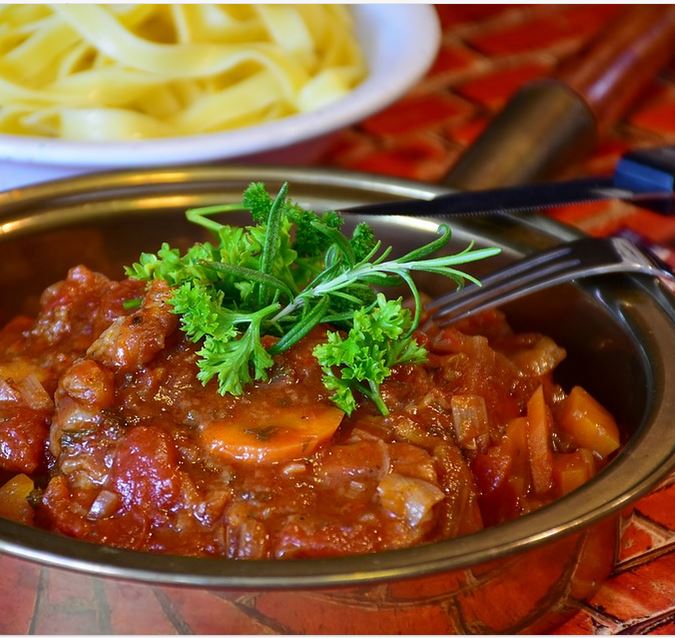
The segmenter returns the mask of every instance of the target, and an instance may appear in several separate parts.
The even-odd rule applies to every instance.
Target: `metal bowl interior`
[[[583,384],[617,415],[627,441],[619,454],[596,478],[567,497],[517,520],[464,537],[408,549],[337,559],[269,561],[238,561],[153,555],[94,545],[0,520],[0,551],[20,558],[92,574],[164,584],[241,589],[339,587],[423,576],[481,564],[548,543],[584,528],[616,512],[650,488],[675,466],[675,386],[666,380],[675,377],[675,301],[655,280],[613,275],[544,291],[506,308],[514,327],[538,330],[551,336],[568,350],[568,358],[559,371],[562,384]],[[264,180],[272,189],[288,179],[294,199],[319,208],[340,208],[352,204],[407,197],[430,197],[442,191],[440,187],[354,174],[313,170],[233,167],[221,168],[196,168],[110,173],[82,177],[0,194],[0,244],[2,248],[0,323],[17,313],[34,310],[39,294],[46,286],[63,277],[69,267],[82,262],[113,277],[122,277],[121,264],[133,262],[142,250],[156,250],[162,240],[185,246],[200,236],[183,218],[185,208],[237,200],[243,187],[252,180]],[[452,222],[455,249],[474,239],[479,245],[499,245],[504,251],[498,258],[480,264],[472,271],[479,276],[519,255],[574,237],[574,231],[535,215],[524,217],[471,217]],[[382,216],[369,219],[380,236],[401,252],[430,239],[438,229],[438,220]],[[421,286],[432,295],[444,291],[444,281],[420,279]],[[359,221],[359,217],[349,217],[350,225]]]

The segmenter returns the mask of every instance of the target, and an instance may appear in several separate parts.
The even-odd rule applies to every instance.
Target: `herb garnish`
[[[371,398],[383,414],[388,413],[379,388],[396,364],[425,361],[427,352],[414,338],[422,309],[419,292],[411,274],[415,272],[431,272],[450,278],[460,287],[465,280],[480,283],[454,266],[498,254],[498,248],[473,249],[472,244],[458,254],[430,257],[450,241],[450,228],[441,225],[439,238],[401,257],[390,260],[391,247],[383,248],[368,224],[360,222],[349,237],[342,232],[343,217],[333,210],[322,214],[302,208],[287,197],[288,187],[285,183],[273,198],[262,183],[253,183],[245,190],[241,203],[192,209],[186,212],[187,219],[213,232],[216,242],[195,243],[184,255],[164,242],[157,254],[143,253],[138,262],[124,270],[129,277],[142,280],[163,279],[174,289],[170,302],[188,339],[203,342],[198,354],[199,380],[205,384],[216,376],[220,394],[240,395],[252,380],[268,380],[267,370],[273,365],[273,356],[290,348],[320,323],[328,323],[342,332],[327,332],[327,342],[316,347],[313,352],[324,372],[323,381],[336,405],[350,415],[358,404],[354,391]],[[213,214],[248,209],[255,224],[243,227],[226,226],[210,218]],[[414,314],[403,307],[401,298],[388,300],[376,289],[403,284],[409,287],[415,302]],[[269,348],[264,348],[261,337],[272,334],[280,339]]]

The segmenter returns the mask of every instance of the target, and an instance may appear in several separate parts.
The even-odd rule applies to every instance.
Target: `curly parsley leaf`
[[[224,394],[241,395],[247,385],[254,380],[268,380],[267,370],[274,364],[272,357],[263,346],[261,340],[262,327],[265,317],[277,310],[279,305],[273,304],[256,313],[241,314],[235,318],[232,325],[234,329],[234,322],[248,324],[245,330],[239,334],[233,329],[218,335],[207,335],[201,348],[197,353],[200,357],[197,363],[199,370],[197,378],[206,385],[215,375],[218,379],[219,393]]]
[[[391,374],[393,366],[404,363],[420,363],[426,360],[427,352],[411,335],[403,336],[409,333],[412,325],[412,314],[402,306],[401,299],[387,300],[380,292],[373,307],[356,310],[353,315],[353,325],[345,339],[338,332],[327,332],[327,342],[318,345],[312,350],[324,372],[323,383],[332,393],[331,398],[346,414],[351,414],[357,405],[355,391],[370,398],[385,415],[388,411],[380,392],[381,383]]]
[[[344,332],[328,331],[327,341],[313,350],[322,369],[324,383],[334,402],[348,414],[356,408],[360,394],[373,400],[383,414],[388,412],[379,388],[397,364],[424,362],[426,351],[414,338],[421,311],[421,299],[412,275],[416,272],[430,272],[445,276],[459,284],[476,279],[456,269],[457,265],[496,254],[498,249],[475,249],[471,246],[458,254],[434,256],[450,242],[450,230],[445,226],[439,227],[439,237],[399,258],[391,259],[391,247],[382,247],[368,223],[357,224],[349,237],[341,231],[345,220],[334,210],[320,214],[302,207],[289,199],[287,183],[273,197],[260,181],[248,185],[239,203],[190,209],[185,213],[188,220],[212,233],[214,241],[195,244],[184,253],[164,243],[156,254],[143,253],[137,262],[124,270],[129,277],[141,280],[164,279],[172,288],[171,307],[180,318],[180,328],[192,342],[200,342],[197,377],[205,384],[216,378],[219,393],[240,395],[251,381],[265,381],[274,356],[292,347],[319,323],[328,323]],[[378,288],[407,284],[416,303],[413,315],[398,300],[387,300]],[[250,212],[253,224],[240,228],[221,223],[212,216],[244,209]],[[266,349],[261,337],[272,334],[279,339]]]

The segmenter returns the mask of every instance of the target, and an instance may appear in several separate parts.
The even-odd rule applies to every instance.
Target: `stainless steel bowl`
[[[28,596],[36,603],[20,619],[15,611],[11,634],[42,628],[51,590],[65,584],[96,595],[80,596],[74,608],[65,604],[59,624],[66,626],[78,616],[77,633],[135,633],[138,627],[163,634],[163,623],[181,632],[230,633],[272,631],[298,633],[403,633],[544,631],[570,611],[569,602],[589,595],[612,566],[616,514],[675,467],[675,302],[657,281],[630,276],[614,275],[544,291],[506,307],[514,326],[548,333],[568,350],[569,357],[560,370],[560,382],[583,384],[615,414],[627,439],[622,451],[597,477],[577,491],[525,517],[469,536],[408,549],[337,559],[273,561],[239,561],[152,555],[94,545],[0,520],[0,563],[4,572],[22,581],[12,588],[0,588],[0,606],[11,604],[12,596]],[[3,257],[0,267],[1,323],[17,313],[34,310],[40,290],[64,276],[68,268],[82,262],[113,277],[122,277],[120,265],[134,261],[142,250],[155,250],[163,239],[179,245],[193,242],[198,236],[182,215],[187,207],[234,201],[251,180],[263,180],[272,188],[289,180],[294,199],[324,209],[387,199],[430,196],[443,191],[440,187],[362,175],[308,169],[194,168],[96,174],[0,194],[0,242]],[[520,255],[576,236],[574,231],[534,214],[527,217],[471,217],[452,222],[455,248],[470,240],[503,247],[503,255],[474,269],[478,275]],[[426,240],[436,231],[438,220],[382,216],[370,219],[379,235],[402,251]],[[421,279],[420,284],[431,294],[444,290],[442,281]],[[133,618],[138,611],[145,625],[118,625],[116,618]],[[150,597],[158,607],[154,625],[147,624],[152,605],[138,603]],[[203,597],[228,608],[214,617]]]

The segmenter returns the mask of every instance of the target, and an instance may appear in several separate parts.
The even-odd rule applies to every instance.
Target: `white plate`
[[[124,142],[73,142],[56,139],[24,136],[0,135],[0,191],[28,183],[96,170],[131,167],[163,166],[233,159],[252,161],[295,163],[306,161],[316,154],[331,134],[382,109],[396,100],[421,78],[433,61],[440,42],[440,29],[435,9],[427,5],[391,4],[353,5],[358,36],[368,62],[369,74],[365,81],[347,96],[331,104],[313,111],[250,127],[214,134]]]

